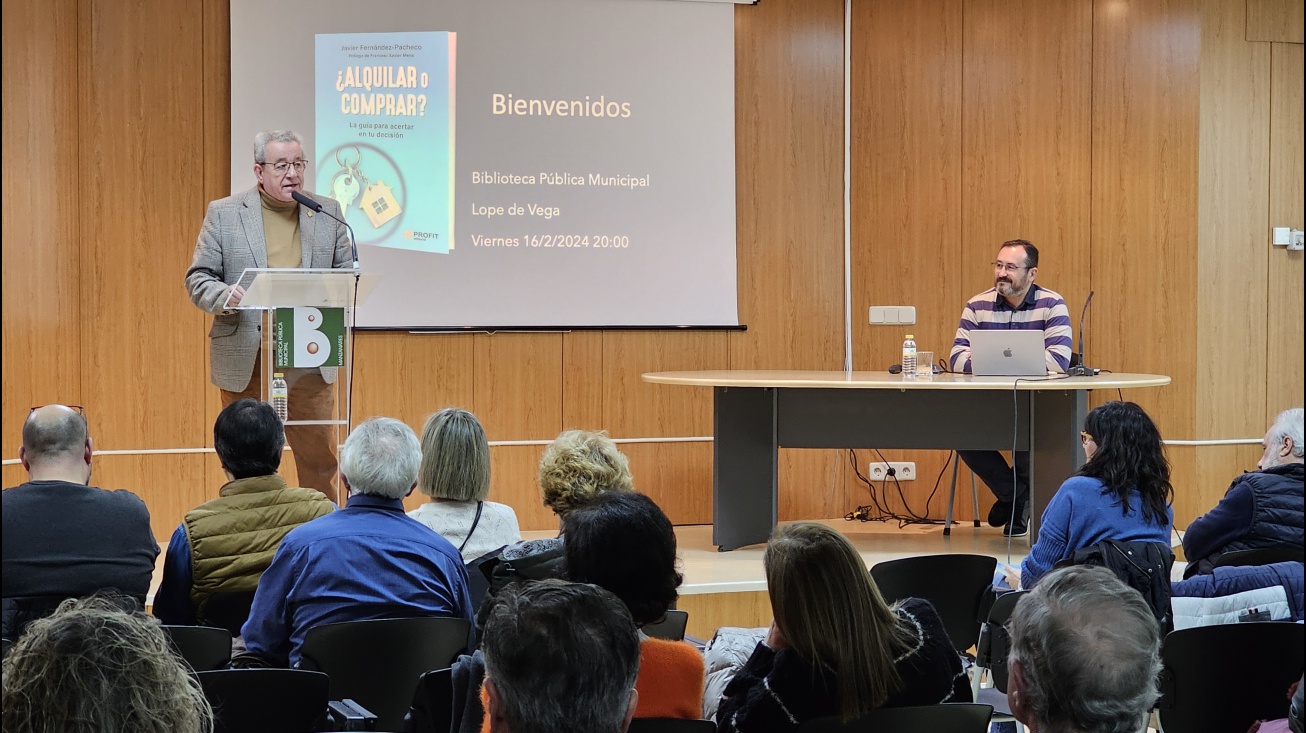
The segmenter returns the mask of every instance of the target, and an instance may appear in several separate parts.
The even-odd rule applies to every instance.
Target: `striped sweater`
[[[1072,348],[1072,331],[1068,309],[1062,295],[1033,284],[1018,308],[1014,308],[992,288],[973,297],[964,307],[950,356],[950,368],[957,372],[971,373],[971,348],[969,335],[972,330],[1043,330],[1046,364],[1050,372],[1065,372],[1068,367]]]

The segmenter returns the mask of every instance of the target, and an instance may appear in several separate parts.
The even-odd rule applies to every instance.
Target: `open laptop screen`
[[[1046,376],[1047,371],[1045,359],[1044,334],[1042,330],[972,330],[969,334],[971,347],[972,373],[976,376]]]

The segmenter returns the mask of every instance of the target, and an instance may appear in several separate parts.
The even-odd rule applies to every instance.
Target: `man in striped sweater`
[[[953,371],[971,373],[970,332],[974,330],[1042,330],[1044,334],[1045,358],[1048,372],[1064,373],[1069,365],[1072,343],[1072,332],[1068,310],[1062,295],[1034,284],[1038,269],[1038,250],[1031,242],[1018,239],[1004,242],[993,265],[995,286],[971,298],[964,308],[950,355],[950,366]],[[1002,525],[1006,536],[1022,536],[1028,533],[1029,455],[1024,451],[1014,453],[1015,479],[1011,467],[998,451],[959,451],[961,458],[998,498],[987,519],[992,527]]]

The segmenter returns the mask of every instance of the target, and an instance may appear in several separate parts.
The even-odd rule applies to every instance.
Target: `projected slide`
[[[250,141],[262,129],[293,128],[305,137],[312,168],[305,176],[314,192],[337,199],[357,237],[361,266],[382,279],[358,313],[359,326],[396,329],[734,326],[738,324],[736,283],[733,4],[655,0],[400,0],[346,4],[329,0],[231,1],[232,63],[232,190],[252,187]],[[267,43],[268,28],[278,28],[277,43]]]
[[[453,204],[454,34],[443,32],[411,33],[324,34],[316,36],[316,123],[317,191],[338,201],[360,244],[445,254],[453,244]]]

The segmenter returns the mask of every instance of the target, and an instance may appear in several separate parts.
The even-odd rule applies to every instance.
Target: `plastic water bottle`
[[[917,375],[917,347],[912,334],[908,334],[903,342],[901,363],[902,375],[903,379],[915,379]]]
[[[279,419],[284,423],[288,418],[288,385],[282,373],[275,373],[270,386],[270,390],[271,404]]]

